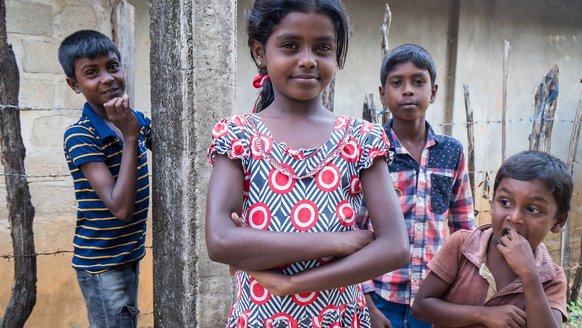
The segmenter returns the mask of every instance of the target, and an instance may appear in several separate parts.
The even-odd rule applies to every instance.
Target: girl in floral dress
[[[321,96],[334,77],[336,67],[343,68],[348,44],[348,24],[341,0],[256,0],[248,14],[248,30],[250,51],[260,73],[254,83],[262,89],[253,114],[235,115],[218,123],[212,133],[213,138],[208,155],[213,168],[208,190],[206,226],[206,239],[209,255],[212,260],[230,265],[236,272],[236,298],[226,323],[227,327],[370,327],[370,321],[363,294],[358,283],[406,265],[408,257],[408,240],[400,207],[387,170],[388,142],[381,126],[357,119],[334,115],[323,106]],[[354,223],[364,192],[375,232],[359,231]]]

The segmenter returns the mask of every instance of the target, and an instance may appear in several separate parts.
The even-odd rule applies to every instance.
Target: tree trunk
[[[36,262],[33,231],[34,208],[32,204],[25,171],[24,163],[25,151],[20,130],[20,114],[18,110],[4,107],[0,110],[0,152],[4,170],[11,235],[13,241],[14,265],[14,282],[11,296],[4,314],[0,321],[0,327],[23,327],[34,307],[36,300]],[[19,76],[17,64],[11,47],[7,42],[5,0],[0,0],[0,105],[18,106]]]

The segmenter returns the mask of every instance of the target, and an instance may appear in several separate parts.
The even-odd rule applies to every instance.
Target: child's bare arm
[[[414,316],[420,320],[449,327],[463,327],[473,325],[483,325],[489,328],[517,327],[526,327],[526,315],[524,311],[512,305],[496,306],[497,307],[474,306],[449,303],[442,300],[441,299],[451,286],[435,274],[432,271],[424,281],[415,299],[413,306],[413,310]]]
[[[132,220],[135,203],[137,178],[137,148],[139,132],[139,123],[130,108],[128,97],[113,99],[104,105],[109,118],[120,130],[123,134],[123,144],[122,157],[118,175],[116,180],[112,175],[104,162],[90,162],[82,164],[80,168],[83,173],[92,187],[108,209],[119,219],[125,221]]]
[[[263,286],[276,295],[284,295],[336,288],[358,283],[404,266],[409,259],[409,250],[407,234],[400,206],[390,180],[387,165],[383,159],[377,158],[369,169],[362,171],[361,182],[375,230],[375,240],[356,252],[332,263],[317,267],[292,276],[287,276],[273,272],[249,272]]]
[[[208,189],[206,220],[206,241],[210,258],[214,261],[225,263],[242,270],[264,270],[298,261],[321,258],[328,256],[345,256],[365,246],[373,240],[373,233],[366,231],[309,233],[281,232],[272,232],[247,228],[239,228],[231,219],[231,213],[241,213],[243,198],[243,185],[244,177],[239,160],[232,160],[224,155],[216,155]]]
[[[500,238],[500,244],[496,247],[504,257],[511,269],[521,278],[523,286],[528,326],[528,328],[545,327],[562,327],[562,316],[560,312],[551,308],[546,297],[536,266],[533,252],[529,243],[525,238],[512,229],[507,234]]]

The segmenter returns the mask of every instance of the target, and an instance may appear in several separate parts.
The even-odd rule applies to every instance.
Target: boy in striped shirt
[[[79,284],[87,307],[90,327],[137,327],[138,301],[139,262],[145,255],[146,222],[149,204],[149,178],[146,150],[151,147],[150,120],[141,113],[131,109],[129,99],[125,93],[126,86],[119,51],[111,39],[99,32],[90,30],[80,30],[64,39],[59,48],[58,56],[68,84],[75,93],[83,95],[86,99],[81,118],[66,130],[64,137],[64,152],[73,180],[78,207],[74,246],[73,266],[76,270]]]

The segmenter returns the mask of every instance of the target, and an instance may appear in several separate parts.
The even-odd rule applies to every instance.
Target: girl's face
[[[334,24],[328,16],[313,12],[306,13],[292,12],[285,16],[273,30],[271,35],[264,46],[255,41],[253,51],[260,67],[266,67],[268,73],[274,89],[275,99],[287,98],[296,101],[308,101],[318,98],[326,86],[330,83],[334,76],[336,64],[336,32]]]
[[[492,218],[492,224],[495,237],[498,240],[510,230],[514,230],[528,241],[532,249],[538,246],[549,232],[560,232],[560,225],[566,220],[566,214],[557,217],[558,205],[550,189],[545,184],[538,180],[523,181],[505,177],[501,180],[498,186],[491,204]]]

